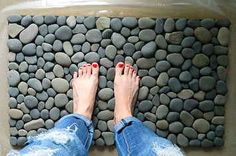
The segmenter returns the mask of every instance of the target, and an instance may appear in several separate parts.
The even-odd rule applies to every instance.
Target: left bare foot
[[[92,116],[95,99],[97,89],[98,85],[98,81],[99,67],[97,63],[92,63],[92,65],[88,64],[86,64],[82,67],[79,68],[78,72],[74,72],[72,85],[73,91],[73,112],[79,114],[83,115],[90,119],[91,119]]]

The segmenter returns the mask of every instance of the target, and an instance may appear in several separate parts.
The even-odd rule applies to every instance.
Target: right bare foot
[[[136,75],[136,73],[131,65],[127,64],[126,64],[124,68],[124,63],[120,62],[119,62],[116,67],[116,71],[114,83],[115,106],[114,113],[114,120],[115,124],[119,122],[120,120],[132,115],[134,106],[138,92],[139,84],[139,80],[140,80],[139,76]]]

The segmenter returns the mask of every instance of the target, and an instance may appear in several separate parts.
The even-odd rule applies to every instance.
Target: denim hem
[[[136,118],[132,116],[128,116],[130,117],[127,117],[123,119],[118,123],[115,125],[114,126],[114,132],[118,132],[127,126],[132,122],[142,122]]]

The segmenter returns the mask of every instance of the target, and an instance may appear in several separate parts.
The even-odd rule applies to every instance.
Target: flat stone
[[[167,42],[163,35],[159,35],[161,34],[157,35],[155,41],[158,47],[162,49],[166,49],[167,47]]]
[[[195,41],[195,37],[193,37],[189,36],[191,37],[186,37],[182,40],[181,45],[186,48],[187,47],[192,47],[192,45],[193,45]]]
[[[59,119],[60,115],[60,109],[56,107],[54,107],[50,110],[49,114],[50,118],[55,121]]]
[[[136,27],[138,23],[137,19],[134,17],[125,17],[122,19],[122,23],[125,27],[132,28]]]
[[[178,93],[182,88],[181,84],[177,78],[170,78],[168,82],[168,85],[172,91]]]
[[[171,18],[167,18],[164,24],[164,28],[165,32],[172,32],[174,30],[175,26],[175,21]]]
[[[185,127],[183,130],[183,134],[190,139],[196,139],[197,137],[197,133],[193,128],[189,127]]]
[[[105,53],[108,58],[112,60],[115,58],[117,51],[116,47],[112,45],[108,45],[105,50]]]
[[[209,100],[204,100],[206,101],[201,101],[199,104],[200,111],[201,110],[204,112],[212,111],[214,109],[214,105],[213,101]]]
[[[15,24],[9,24],[8,27],[8,33],[10,37],[15,38],[24,28],[24,27],[20,25],[13,23]]]
[[[202,54],[199,54],[195,55],[195,56],[192,61],[193,64],[197,67],[201,68],[207,66],[209,63],[209,59],[206,55]]]
[[[156,111],[156,115],[158,119],[164,119],[167,115],[169,111],[168,107],[164,105],[160,105],[157,109]]]
[[[112,132],[102,132],[102,135],[104,139],[106,145],[109,146],[113,145],[114,143],[114,133]]]
[[[23,112],[21,110],[15,109],[10,109],[9,112],[9,116],[14,119],[21,119],[23,115]]]
[[[150,88],[155,86],[156,85],[156,81],[153,77],[149,76],[145,76],[141,79],[142,85],[146,86]]]
[[[55,59],[57,63],[63,66],[69,66],[71,63],[70,57],[66,54],[62,52],[59,52],[55,54]]]
[[[103,67],[109,68],[113,66],[113,62],[106,58],[101,58],[99,63],[101,64],[99,65],[105,66]]]
[[[97,118],[101,120],[106,121],[113,119],[113,115],[114,116],[112,111],[108,110],[103,110],[105,111],[101,111],[97,114]]]
[[[142,47],[141,52],[142,53],[144,57],[152,57],[154,54],[156,50],[156,43],[154,41],[150,41],[152,42],[149,42]]]
[[[192,90],[188,89],[182,89],[184,90],[180,90],[182,91],[178,93],[178,97],[183,99],[187,99],[191,98],[194,94],[194,92]]]
[[[138,107],[139,111],[144,112],[151,110],[151,109],[153,105],[151,101],[147,100],[145,100],[141,101],[138,105]]]
[[[45,124],[44,123],[43,119],[40,118],[40,119],[30,121],[30,122],[25,123],[24,127],[25,131],[26,129],[27,131],[36,129],[44,127]]]
[[[157,18],[156,20],[156,24],[154,29],[156,33],[160,34],[161,33],[163,32],[164,28],[164,20],[160,18]]]
[[[122,48],[126,41],[126,40],[122,35],[117,33],[113,33],[111,37],[112,42],[116,47],[117,48],[119,49]]]
[[[203,43],[207,43],[211,41],[212,37],[212,36],[211,32],[206,29],[206,28],[203,27],[199,27],[194,30],[194,34],[197,38],[197,39]]]
[[[113,96],[113,90],[110,88],[105,88],[101,89],[98,93],[98,97],[103,100],[108,100],[112,98]]]
[[[131,43],[127,43],[126,44],[125,43],[123,47],[124,53],[128,56],[132,56],[135,51],[135,46]]]
[[[155,31],[154,31],[150,29],[143,29],[145,30],[141,30],[139,34],[139,36],[140,40],[145,41],[151,41],[155,39],[156,37],[156,35]]]
[[[209,131],[210,127],[210,126],[209,122],[204,119],[198,119],[196,120],[195,120],[193,124],[193,128],[200,133],[205,133]]]
[[[86,38],[89,42],[94,43],[100,42],[102,40],[102,36],[101,32],[97,29],[91,29],[93,30],[89,30],[86,34]]]
[[[27,27],[27,28],[22,31],[21,32],[19,36],[20,41],[25,44],[29,43],[37,36],[39,29],[37,25],[36,24],[32,24]]]
[[[96,25],[97,29],[102,30],[106,29],[110,27],[110,18],[106,17],[99,17],[96,21]]]
[[[156,123],[157,128],[160,129],[164,130],[168,129],[168,125],[169,125],[167,121],[165,120],[158,120]]]
[[[55,34],[56,38],[62,41],[70,40],[72,36],[72,30],[67,26],[62,26],[58,28],[55,32]]]
[[[184,127],[182,123],[177,121],[175,122],[173,122],[169,124],[169,131],[173,133],[177,133],[175,134],[182,132],[182,131]]]
[[[95,22],[96,20],[94,16],[87,16],[89,17],[85,18],[83,22],[85,26],[89,29],[91,29],[95,27]]]
[[[182,42],[183,38],[183,32],[179,31],[177,32],[167,33],[165,34],[165,38],[169,43],[174,44],[180,44]]]
[[[59,107],[63,107],[64,106],[69,102],[68,97],[64,94],[57,94],[55,97],[55,106]]]
[[[194,118],[191,114],[186,111],[182,111],[180,114],[180,121],[186,126],[190,126],[188,127],[192,126],[193,122],[194,122]]]
[[[184,109],[188,111],[190,111],[197,107],[198,105],[198,101],[197,101],[193,99],[186,99],[184,102]]]
[[[180,81],[184,82],[188,82],[192,80],[192,76],[190,72],[188,71],[184,71],[180,73],[179,77]]]
[[[10,52],[15,52],[16,53],[21,51],[22,49],[22,43],[17,39],[10,39],[7,41],[7,45],[8,47]]]
[[[156,62],[156,59],[154,58],[141,58],[137,60],[136,63],[138,67],[144,69],[148,69],[154,66],[155,66]]]
[[[30,79],[29,79],[27,83],[28,83],[28,85],[34,89],[34,90],[39,91],[39,92],[43,90],[41,82],[37,79],[36,78],[32,78]]]
[[[181,65],[182,65],[182,64],[184,61],[184,59],[181,54],[175,53],[171,54],[170,53],[167,57],[167,59],[173,66],[177,66],[177,67]]]
[[[60,93],[64,93],[64,92],[68,91],[69,87],[69,83],[64,79],[60,78],[56,78],[52,80],[51,84],[54,90]]]
[[[165,61],[160,61],[156,63],[156,68],[158,72],[163,72],[168,70],[171,66],[169,62]]]
[[[180,147],[184,147],[188,146],[189,141],[188,140],[183,134],[178,134],[177,137],[177,141],[178,145],[182,146]]]
[[[169,77],[167,73],[163,72],[164,73],[160,73],[159,77],[158,77],[156,82],[158,86],[164,86],[168,83],[169,79]]]
[[[27,108],[31,109],[37,106],[38,104],[38,99],[33,96],[29,95],[27,95],[26,97],[25,95],[24,102],[27,107]]]
[[[72,40],[71,38],[71,43],[74,44],[83,44],[85,42],[86,38],[84,34],[80,33],[73,35]]]
[[[179,18],[181,19],[178,19],[175,23],[176,30],[184,30],[184,28],[185,28],[187,23],[187,19],[183,18]]]
[[[216,83],[216,81],[213,77],[209,76],[205,76],[201,77],[199,81],[199,85],[200,89],[204,91],[208,91],[214,88]]]
[[[217,38],[220,44],[224,46],[227,46],[229,43],[229,38],[230,32],[228,28],[224,27],[222,27],[221,29],[220,27]]]
[[[20,22],[22,18],[22,16],[20,15],[10,15],[12,16],[8,16],[7,20],[9,21],[7,22],[13,23]]]
[[[139,89],[138,100],[143,100],[147,98],[149,91],[148,87],[144,86],[143,86]]]
[[[216,95],[215,100],[214,98],[214,103],[217,105],[224,105],[226,102],[226,97],[222,95]]]
[[[217,116],[213,117],[213,118],[211,122],[212,123],[216,125],[223,125],[224,123],[224,119],[225,121],[224,116]]]
[[[183,101],[182,100],[178,98],[175,98],[171,100],[170,103],[169,108],[173,111],[180,112],[182,110],[183,106]]]
[[[111,25],[111,29],[115,31],[115,32],[119,32],[120,31],[122,27],[122,23],[120,19],[118,18],[112,18],[110,23]]]
[[[138,22],[139,28],[144,29],[148,28],[152,28],[155,24],[155,21],[152,19],[148,17],[141,17],[143,18],[139,18]]]
[[[76,23],[76,19],[75,16],[69,16],[66,20],[66,24],[71,28],[75,27]]]
[[[98,124],[97,126],[99,130],[103,132],[107,130],[107,125],[105,121],[100,120],[99,119]]]
[[[18,85],[20,81],[20,77],[19,73],[15,70],[10,70],[9,72],[8,70],[7,77],[9,86],[17,86]]]

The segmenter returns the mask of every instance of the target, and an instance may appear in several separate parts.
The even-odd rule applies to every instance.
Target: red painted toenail
[[[122,68],[123,66],[123,64],[121,63],[117,65],[119,66],[117,67]]]
[[[93,64],[91,65],[95,68],[97,68],[97,64]]]

